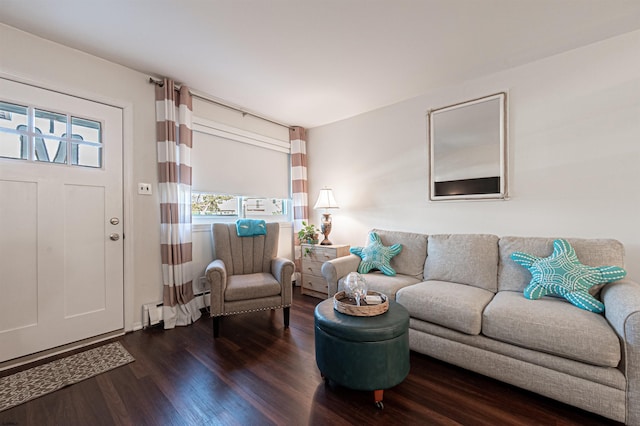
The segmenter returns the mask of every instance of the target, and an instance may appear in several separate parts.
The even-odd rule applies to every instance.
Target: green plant
[[[301,222],[303,226],[298,232],[298,237],[300,242],[312,244],[318,244],[318,234],[319,230],[312,224],[308,224],[304,221]]]

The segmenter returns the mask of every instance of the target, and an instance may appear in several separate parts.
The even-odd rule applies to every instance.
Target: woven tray
[[[340,291],[334,295],[334,309],[344,314],[355,316],[376,316],[385,313],[389,307],[389,302],[387,296],[381,293],[373,291],[368,291],[367,295],[377,295],[382,297],[383,301],[382,303],[374,305],[367,305],[366,302],[361,300],[361,306],[357,306],[355,300],[346,297],[344,291]]]

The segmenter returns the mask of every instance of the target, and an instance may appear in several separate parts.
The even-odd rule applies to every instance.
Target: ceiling
[[[166,76],[227,103],[286,124],[313,127],[333,122],[460,82],[516,66],[640,28],[640,1],[590,0],[194,0],[0,0],[0,22],[154,76]]]

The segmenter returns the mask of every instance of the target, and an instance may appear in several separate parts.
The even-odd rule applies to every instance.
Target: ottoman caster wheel
[[[323,379],[325,386],[331,388],[329,389],[334,389],[336,385],[333,381],[323,374],[321,374],[321,378]]]
[[[383,398],[383,394],[384,390],[375,390],[374,393],[374,399],[376,407],[381,410],[384,409]]]

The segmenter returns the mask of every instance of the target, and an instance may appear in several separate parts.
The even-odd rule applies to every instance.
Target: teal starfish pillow
[[[369,235],[369,244],[365,247],[352,247],[350,250],[351,253],[360,256],[362,260],[358,268],[359,273],[364,274],[369,272],[374,269],[378,269],[384,274],[390,276],[396,276],[396,271],[390,266],[390,262],[393,257],[401,252],[402,248],[401,244],[395,244],[391,246],[384,246],[379,235],[372,231]]]
[[[566,240],[560,239],[554,241],[552,254],[546,258],[541,258],[522,252],[513,252],[511,258],[517,263],[531,271],[532,279],[524,291],[524,296],[529,299],[538,299],[546,295],[553,294],[561,296],[576,306],[585,310],[597,313],[604,313],[604,304],[597,300],[589,293],[589,289],[593,286],[619,280],[626,276],[626,271],[622,268],[615,266],[609,266],[593,267],[582,264],[578,259],[573,248]]]

